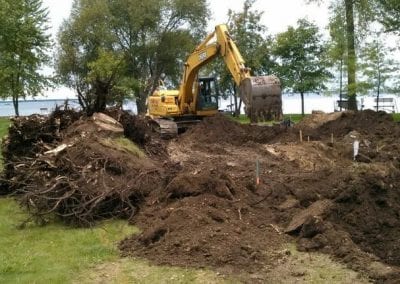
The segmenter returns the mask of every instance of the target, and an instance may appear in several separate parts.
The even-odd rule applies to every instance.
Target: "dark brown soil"
[[[109,195],[91,209],[95,216],[103,218],[115,215],[128,218],[142,230],[141,234],[131,236],[120,243],[121,254],[144,257],[156,263],[184,266],[207,267],[231,273],[254,273],[265,275],[285,258],[285,244],[296,241],[300,250],[319,251],[329,254],[379,282],[400,282],[400,165],[399,126],[388,114],[366,111],[327,115],[319,114],[308,118],[294,128],[241,125],[221,115],[206,119],[174,140],[162,141],[149,131],[147,119],[118,112],[109,113],[124,125],[124,134],[142,148],[147,157],[139,157],[101,143],[108,133],[99,133],[89,120],[81,120],[63,131],[60,139],[48,143],[56,144],[75,142],[63,154],[49,161],[40,156],[34,159],[38,175],[30,179],[31,188],[25,187],[26,194],[38,194],[32,188],[36,186],[53,193],[59,192],[52,189],[59,175],[68,177],[68,181],[77,187],[81,197],[93,192],[97,197],[106,192],[114,195]],[[352,150],[354,140],[360,141],[360,152],[354,162]],[[256,161],[260,166],[260,184],[256,184]],[[70,183],[66,190],[60,192],[64,195],[76,190]],[[303,143],[299,142],[299,130],[303,133]],[[77,198],[79,204],[87,204],[87,200]],[[70,210],[70,204],[66,202],[62,210]],[[21,166],[21,174],[26,169]]]

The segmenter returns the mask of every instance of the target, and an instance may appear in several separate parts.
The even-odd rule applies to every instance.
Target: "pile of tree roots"
[[[47,117],[38,115],[13,119],[8,138],[3,143],[2,151],[4,156],[5,168],[2,180],[2,193],[12,193],[17,195],[21,205],[28,210],[32,219],[37,222],[44,223],[57,216],[66,223],[79,226],[91,226],[98,220],[112,217],[131,218],[137,211],[137,206],[151,190],[158,187],[162,180],[160,176],[162,172],[144,153],[137,145],[123,136],[124,130],[122,125],[116,120],[104,114],[96,114],[88,118],[72,111],[58,111]],[[133,124],[125,113],[119,113],[116,118],[124,118],[124,124],[129,126]],[[144,140],[144,134],[140,133],[136,140]]]

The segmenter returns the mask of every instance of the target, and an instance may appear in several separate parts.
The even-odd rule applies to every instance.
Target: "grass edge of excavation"
[[[119,253],[117,249],[117,242],[125,237],[138,231],[135,227],[127,225],[127,221],[112,220],[106,221],[91,229],[70,228],[58,223],[49,224],[43,227],[31,224],[22,229],[17,228],[19,224],[26,219],[26,215],[12,198],[0,198],[0,246],[2,250],[0,257],[0,283],[27,283],[44,282],[59,283],[69,281],[78,271],[106,261],[111,261],[119,258]]]
[[[51,223],[45,226],[29,224],[23,229],[17,227],[28,217],[19,207],[14,199],[2,197],[0,201],[0,247],[2,251],[0,255],[0,283],[97,283],[103,281],[114,283],[156,283],[168,281],[183,283],[197,282],[202,283],[220,283],[224,281],[213,272],[205,270],[189,269],[165,266],[154,266],[143,260],[121,258],[117,246],[118,242],[124,238],[139,231],[136,227],[128,225],[125,220],[110,220],[102,222],[93,228],[71,228],[59,223]]]

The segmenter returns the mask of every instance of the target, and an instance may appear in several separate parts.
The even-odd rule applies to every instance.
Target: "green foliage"
[[[377,20],[381,22],[384,26],[387,32],[394,32],[400,34],[400,1],[396,0],[376,0],[377,4],[376,9],[378,13],[378,17]]]
[[[62,26],[59,35],[59,45],[57,57],[57,69],[62,83],[77,90],[78,96],[83,106],[91,112],[100,110],[108,103],[120,100],[132,94],[136,97],[139,112],[145,112],[145,101],[148,95],[154,91],[163,73],[168,75],[169,81],[177,83],[181,75],[182,61],[194,47],[198,37],[202,34],[209,14],[205,0],[151,0],[147,1],[131,0],[119,0],[115,1],[97,0],[75,0],[70,18]]]
[[[333,3],[331,6],[332,15],[331,15],[329,23],[329,31],[331,39],[329,43],[328,57],[331,63],[334,68],[338,72],[339,94],[343,94],[343,78],[346,71],[345,64],[347,56],[346,31],[344,10],[342,3]]]
[[[246,67],[251,69],[252,73],[255,75],[261,75],[268,71],[270,64],[269,57],[271,43],[271,39],[267,34],[267,28],[260,22],[263,15],[263,11],[254,10],[253,6],[256,0],[245,0],[241,11],[234,11],[229,8],[228,15],[228,20],[227,24],[230,34],[234,40],[242,56],[246,63]],[[221,59],[218,59],[212,67],[220,78],[219,83],[221,93],[226,96],[236,94],[236,87],[234,82],[232,76]],[[237,116],[240,109],[240,103],[238,104],[237,96],[234,97],[235,113]]]
[[[330,0],[330,8],[332,15],[330,25],[339,26],[335,22],[341,17],[342,25],[345,37],[346,46],[346,53],[345,62],[347,74],[347,92],[349,99],[349,108],[355,110],[357,109],[356,97],[357,85],[356,79],[357,65],[357,50],[358,48],[356,44],[357,38],[360,39],[364,37],[364,34],[367,30],[370,23],[374,18],[373,4],[375,0]],[[321,2],[324,0],[308,0],[306,2]]]
[[[327,47],[325,43],[321,41],[321,37],[318,28],[315,24],[311,23],[304,19],[300,19],[297,28],[289,27],[287,31],[277,35],[273,47],[273,53],[277,58],[278,63],[276,69],[285,89],[292,92],[301,94],[302,100],[302,113],[304,116],[304,93],[311,92],[317,92],[325,88],[325,83],[331,74],[327,70],[327,63],[326,59]]]
[[[360,56],[362,61],[359,65],[360,69],[366,80],[359,83],[359,89],[363,88],[362,89],[366,92],[370,92],[374,93],[378,97],[382,92],[386,92],[389,90],[386,85],[386,83],[394,74],[396,70],[394,67],[394,60],[390,59],[389,55],[392,50],[388,49],[378,35],[374,39],[372,42],[367,43],[361,52]]]
[[[19,113],[18,102],[28,96],[36,96],[51,83],[50,79],[40,72],[43,66],[49,62],[49,57],[47,53],[51,45],[50,37],[47,33],[48,13],[46,9],[42,8],[42,0],[2,0],[0,3],[0,43],[0,97],[5,98],[11,97],[14,105],[15,113],[18,117]]]
[[[260,23],[264,12],[252,9],[256,0],[245,0],[243,6],[242,11],[236,12],[230,9],[228,12],[228,25],[229,31],[238,47],[246,63],[246,67],[250,68],[255,75],[263,74],[266,68],[264,59],[268,58],[270,45],[271,45],[271,38],[267,34],[267,27]]]

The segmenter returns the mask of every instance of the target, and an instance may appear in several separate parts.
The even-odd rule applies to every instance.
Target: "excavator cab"
[[[215,78],[213,77],[200,77],[198,80],[198,93],[197,110],[199,111],[214,110],[218,110],[218,91]]]

